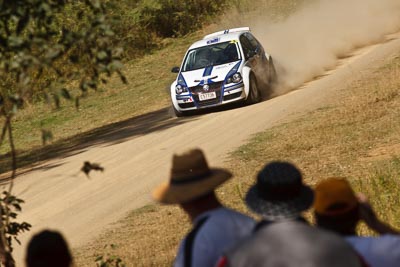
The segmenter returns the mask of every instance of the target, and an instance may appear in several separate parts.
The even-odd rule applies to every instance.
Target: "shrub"
[[[123,47],[128,58],[132,58],[146,51],[148,52],[155,48],[159,47],[160,41],[165,38],[182,36],[195,31],[199,29],[212,18],[221,12],[227,5],[227,1],[223,0],[217,2],[210,0],[140,0],[132,1],[124,0],[113,4],[109,3],[110,10],[116,16],[117,22],[112,26],[117,35],[115,39]]]

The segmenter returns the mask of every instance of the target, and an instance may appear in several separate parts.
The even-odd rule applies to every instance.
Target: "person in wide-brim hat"
[[[250,188],[246,195],[245,200],[248,207],[254,212],[260,215],[265,219],[273,221],[284,219],[293,219],[299,217],[302,212],[310,208],[313,202],[313,190],[302,182],[302,173],[292,164],[288,162],[274,161],[267,164],[258,174],[256,183]]]
[[[216,188],[227,180],[232,177],[232,174],[227,170],[220,168],[210,168],[208,165],[203,152],[199,149],[194,149],[179,155],[177,154],[173,155],[172,166],[169,179],[170,180],[163,183],[153,191],[153,198],[161,203],[168,204],[175,204],[184,203],[213,191]]]
[[[177,154],[173,155],[172,165],[169,180],[163,183],[153,191],[153,198],[161,203],[168,204],[177,204],[189,217],[193,226],[191,230],[182,241],[174,263],[174,267],[193,266],[215,266],[217,261],[224,251],[246,237],[250,235],[255,225],[254,219],[224,206],[219,200],[215,192],[216,188],[233,176],[230,172],[221,168],[209,167],[203,153],[200,149],[193,149],[181,154]]]

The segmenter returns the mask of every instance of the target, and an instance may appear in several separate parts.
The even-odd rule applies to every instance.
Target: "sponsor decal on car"
[[[207,44],[211,44],[218,43],[220,39],[221,38],[215,38],[213,39],[212,39],[208,41],[207,40]]]

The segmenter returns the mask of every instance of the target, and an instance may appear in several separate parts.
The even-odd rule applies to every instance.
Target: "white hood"
[[[206,83],[224,81],[231,70],[237,65],[239,61],[229,63],[215,66],[213,66],[186,72],[181,72],[181,76],[182,75],[188,87],[191,87]]]

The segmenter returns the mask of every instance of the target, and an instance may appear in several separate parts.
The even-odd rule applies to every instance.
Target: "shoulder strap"
[[[184,266],[187,267],[191,267],[192,265],[192,256],[194,240],[196,235],[201,227],[206,221],[208,218],[209,217],[205,217],[200,220],[199,221],[187,236],[185,241],[184,250]]]

